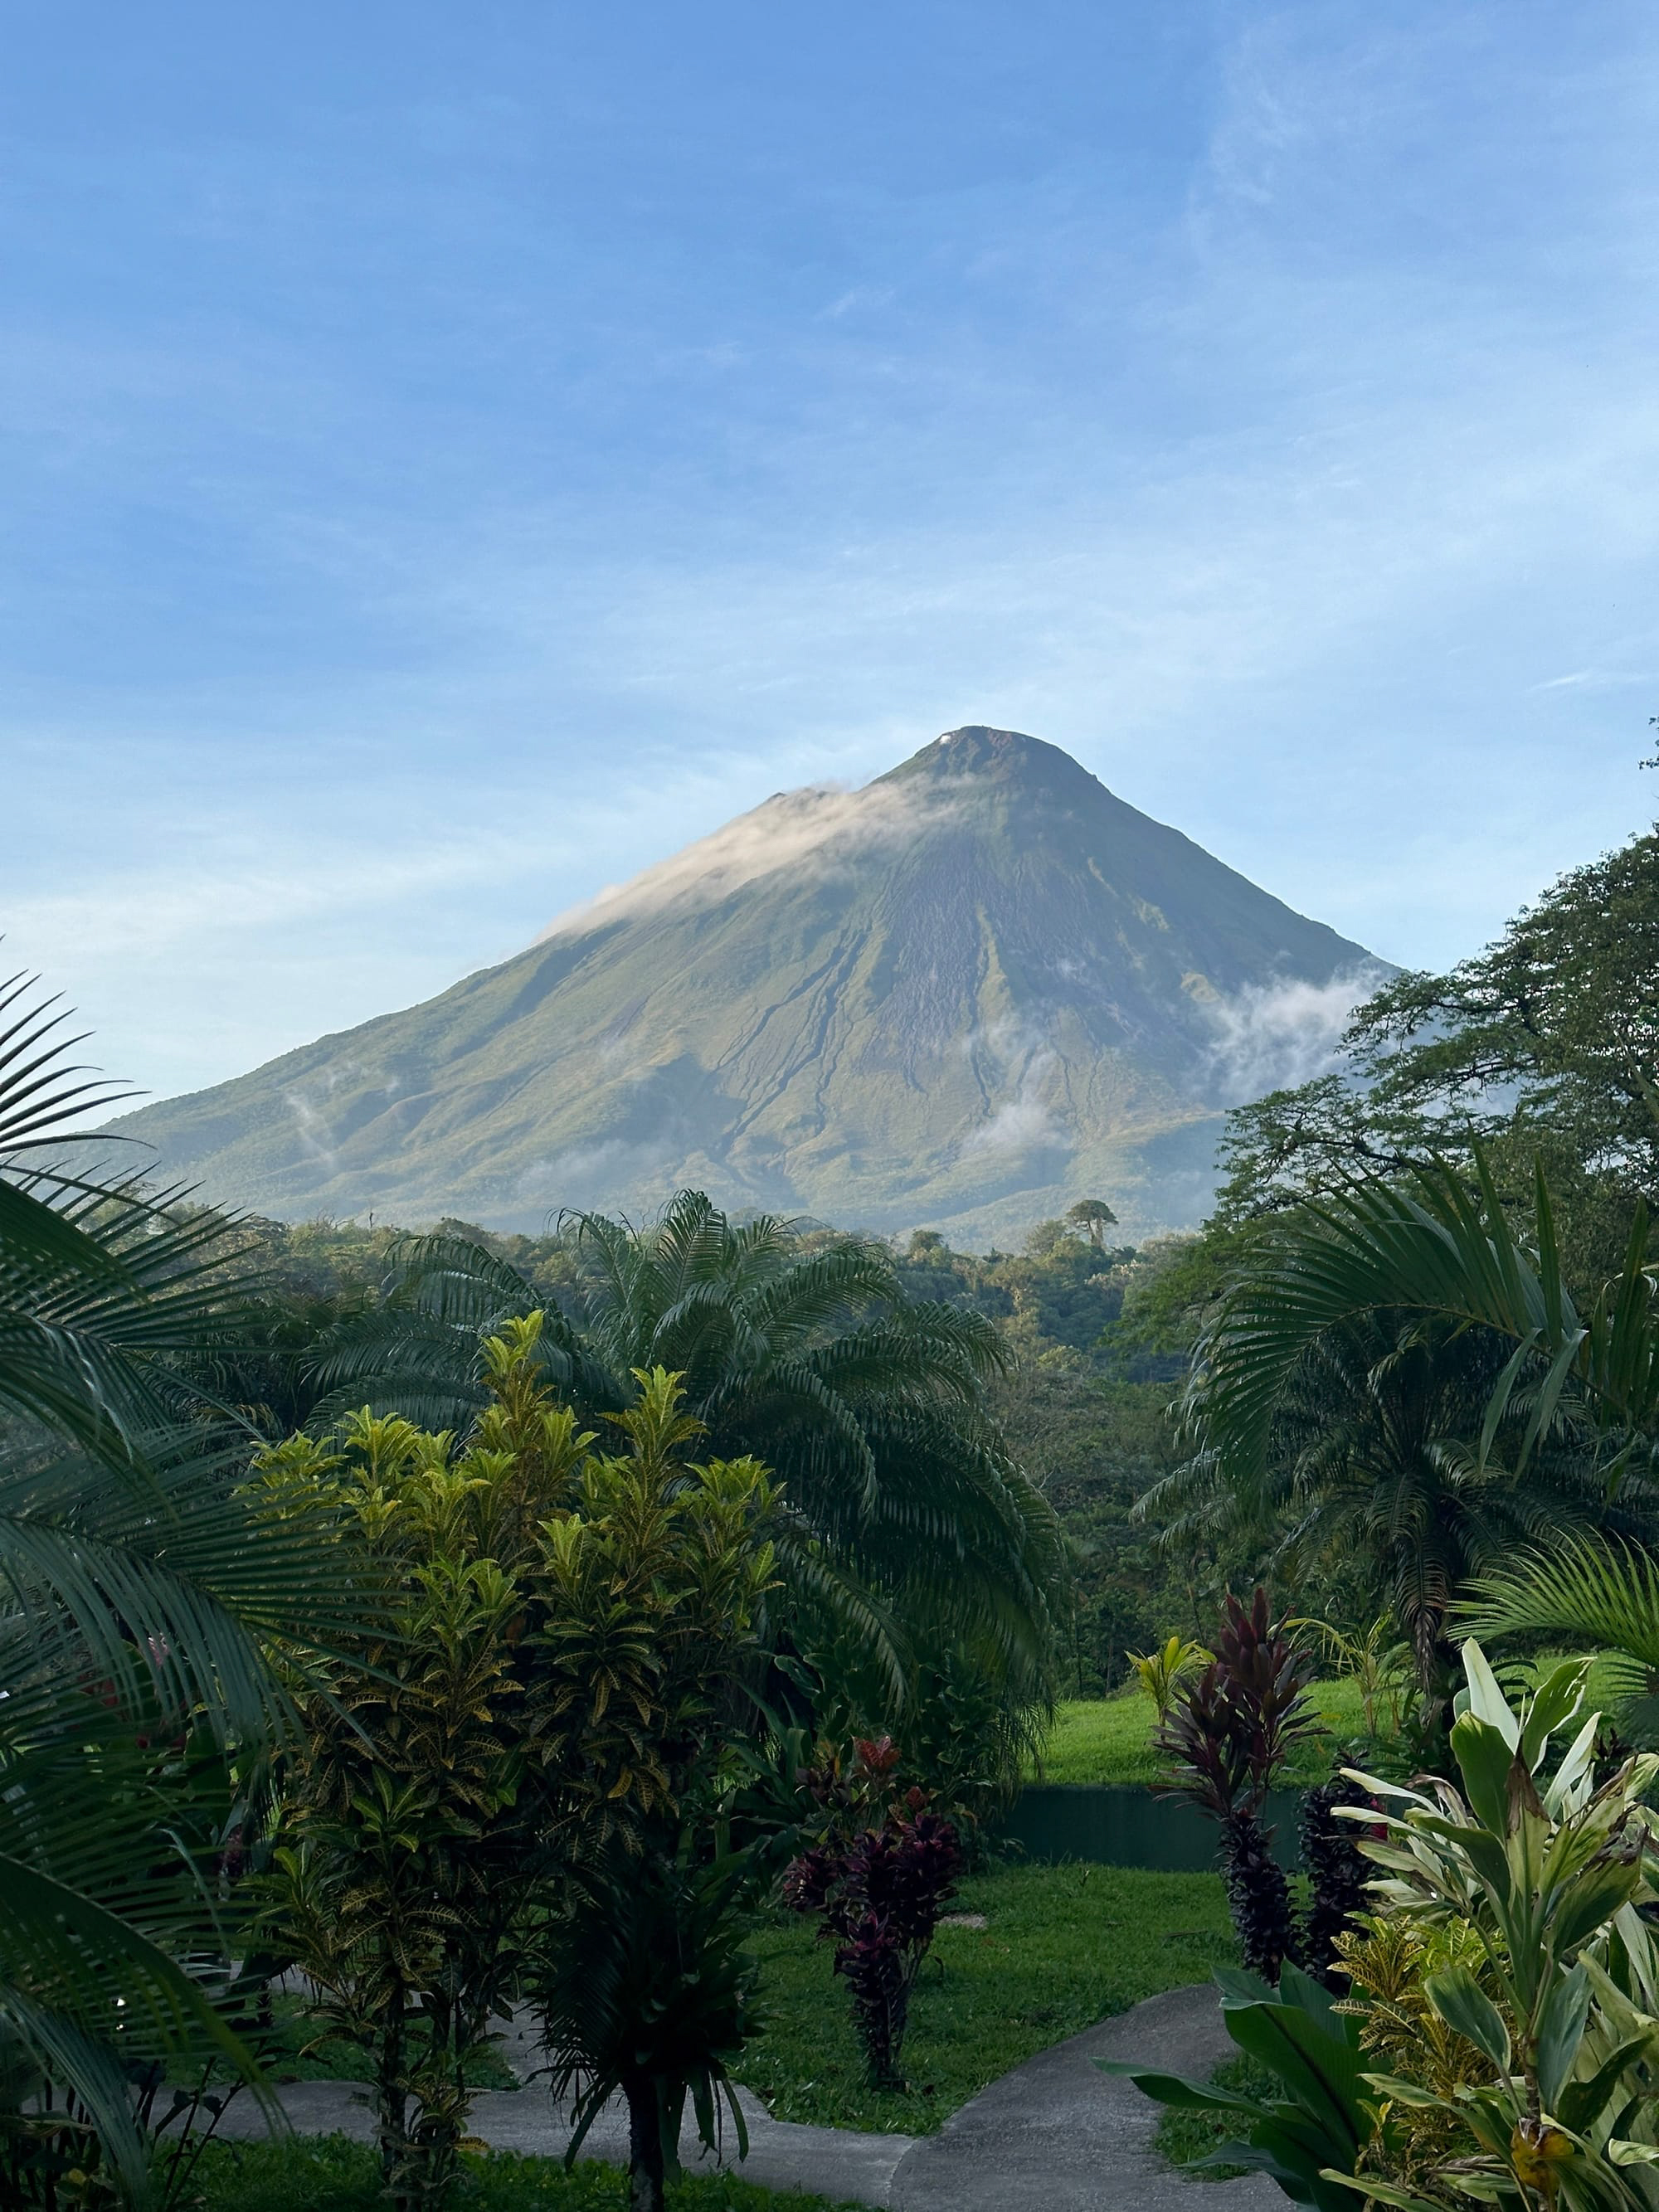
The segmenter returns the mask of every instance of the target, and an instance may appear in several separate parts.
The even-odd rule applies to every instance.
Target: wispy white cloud
[[[988,1120],[972,1130],[961,1146],[962,1154],[968,1157],[986,1152],[1017,1152],[1040,1146],[1050,1146],[1066,1142],[1065,1133],[1050,1104],[1039,1094],[1040,1072],[1035,1071],[1022,1081],[1019,1094],[997,1107]]]
[[[1323,985],[1293,980],[1247,987],[1237,994],[1206,1002],[1204,1011],[1215,1030],[1210,1053],[1211,1075],[1224,1103],[1244,1103],[1279,1089],[1293,1087],[1333,1070],[1340,1064],[1341,1040],[1356,1006],[1379,987],[1386,971],[1371,967],[1340,975]]]
[[[1634,689],[1644,690],[1659,684],[1659,670],[1626,672],[1585,668],[1548,679],[1534,688],[1546,691],[1574,689],[1608,690]]]
[[[963,1133],[957,1149],[962,1157],[1063,1146],[1069,1140],[1051,1082],[1059,1067],[1058,1057],[1036,1024],[1028,1018],[1010,1017],[975,1028],[955,1044],[956,1054],[973,1064],[989,1108]]]

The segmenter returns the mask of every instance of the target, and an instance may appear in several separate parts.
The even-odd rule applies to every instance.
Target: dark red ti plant
[[[1349,1929],[1366,1905],[1366,1887],[1376,1871],[1358,1849],[1366,1826],[1340,1816],[1339,1808],[1376,1807],[1376,1801],[1358,1785],[1339,1773],[1304,1795],[1300,1814],[1301,1861],[1310,1881],[1310,1900],[1298,1944],[1299,1962],[1308,1972],[1340,1996],[1346,1993],[1350,1981],[1337,1954],[1336,1939]],[[1370,1832],[1380,1841],[1387,1832],[1380,1826]]]
[[[848,1763],[830,1753],[802,1775],[805,1786],[828,1817],[824,1835],[792,1863],[783,1877],[782,1899],[793,1910],[820,1915],[820,1936],[836,1942],[834,1970],[849,1983],[854,2023],[874,2087],[903,2088],[899,2063],[915,1982],[963,1861],[957,1832],[952,1821],[932,1810],[928,1793],[918,1788],[887,1796],[899,1755],[890,1738],[858,1741]]]
[[[1266,1592],[1258,1589],[1248,1611],[1230,1595],[1212,1664],[1179,1695],[1153,1741],[1172,1771],[1158,1793],[1181,1797],[1218,1821],[1230,1908],[1246,1968],[1276,1984],[1285,1959],[1296,1956],[1295,1925],[1286,1876],[1272,1855],[1273,1832],[1261,1819],[1267,1796],[1294,1746],[1318,1725],[1305,1693],[1311,1671],[1310,1661],[1279,1622],[1271,1621]]]

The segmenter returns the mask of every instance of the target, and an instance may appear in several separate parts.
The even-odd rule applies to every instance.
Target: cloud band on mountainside
[[[1235,994],[1207,1002],[1203,1009],[1214,1030],[1208,1053],[1209,1073],[1225,1104],[1241,1106],[1277,1090],[1292,1088],[1330,1072],[1340,1064],[1341,1042],[1356,1006],[1379,988],[1389,971],[1379,964],[1346,970],[1322,984],[1294,979],[1246,986]]]

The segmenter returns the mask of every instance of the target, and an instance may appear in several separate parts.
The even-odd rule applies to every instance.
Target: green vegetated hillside
[[[683,1184],[706,1189],[716,1200],[888,1230],[929,1223],[968,1245],[1008,1238],[1085,1193],[1105,1192],[1133,1234],[1194,1222],[1206,1204],[1223,1105],[1306,1070],[1276,1061],[1265,999],[1361,971],[1370,956],[1119,799],[1061,750],[1020,734],[975,726],[951,732],[862,791],[784,793],[554,927],[536,945],[425,1003],[307,1046],[238,1079],[127,1115],[115,1126],[157,1146],[159,1172],[199,1182],[207,1196],[291,1220],[376,1212],[410,1223],[455,1213],[503,1230],[538,1228],[552,1208],[589,1205],[647,1212]]]

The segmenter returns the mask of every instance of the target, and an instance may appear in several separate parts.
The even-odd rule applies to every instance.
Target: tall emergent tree
[[[1081,1231],[1097,1249],[1103,1249],[1105,1229],[1117,1223],[1117,1216],[1105,1201],[1097,1198],[1085,1198],[1073,1205],[1067,1211],[1064,1219],[1074,1228]]]

